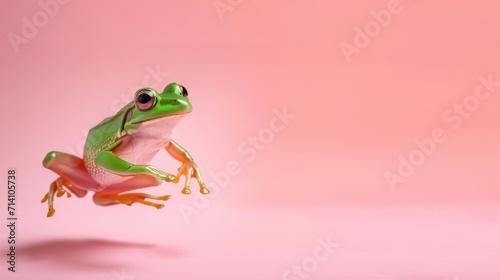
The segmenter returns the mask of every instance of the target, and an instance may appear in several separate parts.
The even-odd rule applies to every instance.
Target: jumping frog
[[[105,119],[89,131],[84,148],[83,159],[73,155],[55,151],[49,152],[43,160],[43,166],[55,172],[59,176],[50,186],[48,191],[41,203],[48,202],[48,217],[54,216],[55,211],[53,207],[54,194],[58,197],[65,195],[70,198],[71,192],[78,197],[84,197],[88,191],[94,192],[93,201],[98,205],[107,206],[107,205],[140,203],[161,209],[163,204],[155,203],[149,200],[167,201],[171,195],[157,196],[141,193],[123,193],[131,190],[160,185],[162,181],[178,183],[181,176],[185,176],[186,179],[182,193],[191,194],[190,188],[191,178],[196,178],[199,184],[201,194],[210,193],[200,175],[200,170],[190,154],[171,138],[172,131],[182,118],[192,111],[192,106],[188,99],[188,92],[185,87],[176,83],[172,83],[167,85],[161,94],[151,88],[142,88],[137,91],[133,100],[114,115]],[[173,158],[181,162],[177,175],[169,174],[149,164],[150,160],[162,149],[166,150]]]

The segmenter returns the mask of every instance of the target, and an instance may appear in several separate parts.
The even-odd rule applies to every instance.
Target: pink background
[[[310,279],[500,279],[500,178],[499,87],[455,129],[442,117],[446,111],[474,94],[480,76],[500,81],[499,1],[401,1],[398,12],[370,40],[347,60],[340,47],[343,42],[353,45],[357,29],[373,23],[372,11],[386,9],[393,1],[382,0],[346,1],[228,1],[237,5],[219,17],[210,0],[162,1],[148,0],[134,3],[73,0],[59,7],[59,11],[15,52],[7,37],[10,32],[21,34],[23,20],[43,11],[37,1],[1,2],[0,78],[2,129],[1,172],[13,167],[18,169],[18,261],[16,274],[6,271],[6,226],[0,226],[0,279],[283,279],[284,272],[312,257],[319,238],[329,237],[340,246],[306,276]],[[215,183],[213,174],[225,169],[228,162],[237,161],[242,172],[230,177],[230,182],[186,221],[179,207],[190,206],[201,194],[181,195],[181,185],[164,184],[145,192],[173,195],[161,211],[141,205],[105,207],[94,206],[91,197],[55,200],[56,215],[46,219],[46,205],[39,202],[57,175],[43,168],[40,162],[50,149],[78,153],[88,129],[120,108],[143,85],[160,89],[173,80],[187,86],[195,110],[174,130],[174,138],[190,150],[200,166],[207,182]],[[406,158],[417,148],[415,140],[429,138],[435,128],[442,128],[447,137],[412,175],[392,189],[384,178],[384,172],[397,172],[400,154]],[[250,160],[237,147],[266,130],[274,115],[272,110],[284,108],[296,117]],[[155,157],[154,165],[174,173],[178,165],[164,153]],[[6,187],[0,192],[0,218],[6,223]],[[164,73],[154,79],[147,70],[158,68]]]

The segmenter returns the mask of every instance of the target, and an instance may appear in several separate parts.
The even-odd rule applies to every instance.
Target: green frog
[[[123,193],[129,191],[159,185],[164,181],[178,183],[182,175],[186,177],[182,193],[191,194],[190,186],[192,177],[198,181],[202,195],[210,193],[201,176],[199,168],[188,151],[181,146],[171,138],[172,131],[179,124],[180,120],[192,111],[192,106],[188,98],[188,92],[185,87],[176,83],[169,83],[161,94],[151,88],[141,88],[136,92],[133,100],[112,116],[105,119],[90,130],[87,137],[82,158],[70,154],[54,151],[48,152],[43,161],[43,166],[53,171],[59,176],[50,186],[48,192],[42,200],[42,203],[48,202],[48,211],[47,218],[53,216],[55,212],[53,205],[55,196],[60,197],[64,195],[70,197],[71,193],[79,197],[84,197],[88,191],[94,192],[93,201],[98,205],[106,206],[120,204],[132,205],[138,203],[155,207],[159,209],[165,205],[153,201],[167,201],[171,195],[158,196],[142,193]],[[175,159],[182,162],[176,175],[165,172],[149,163],[160,150],[164,150]]]

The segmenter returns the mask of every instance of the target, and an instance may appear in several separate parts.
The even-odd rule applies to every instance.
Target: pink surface
[[[7,228],[0,225],[0,279],[444,279],[500,279],[500,155],[498,125],[500,118],[500,64],[499,1],[385,1],[327,2],[193,0],[165,3],[149,0],[136,3],[43,0],[2,3],[0,78],[2,126],[1,171],[13,167],[18,170],[17,215],[17,273],[7,272]],[[214,194],[205,199],[199,194],[181,195],[181,186],[168,184],[145,190],[150,193],[173,195],[161,211],[141,205],[106,207],[95,206],[90,198],[57,198],[55,217],[46,219],[46,205],[39,203],[56,174],[42,168],[41,161],[50,149],[80,154],[87,130],[128,102],[137,88],[148,85],[160,89],[173,80],[188,87],[194,110],[174,132],[173,137],[193,154]],[[174,173],[178,164],[162,153],[155,158],[154,165]],[[0,224],[6,223],[6,187],[0,190]],[[330,237],[333,248],[317,247]],[[294,265],[305,266],[294,276]]]

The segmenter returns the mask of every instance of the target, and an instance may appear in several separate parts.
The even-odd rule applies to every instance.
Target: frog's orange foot
[[[70,182],[63,177],[59,177],[50,185],[48,193],[44,196],[41,202],[43,203],[48,202],[48,210],[47,217],[52,217],[56,211],[53,206],[54,200],[54,195],[58,197],[65,195],[69,198],[72,194],[63,188],[64,186],[74,193],[79,197],[83,197],[88,192],[85,190],[83,190],[76,187]]]
[[[163,204],[156,203],[146,200],[147,199],[160,200],[164,201],[168,200],[171,196],[170,195],[158,196],[151,195],[143,193],[137,193],[115,194],[102,194],[96,193],[94,196],[94,201],[96,204],[106,206],[106,205],[123,204],[130,206],[134,203],[140,203],[145,205],[152,206],[158,209],[164,208]]]
[[[198,181],[200,188],[200,193],[205,194],[209,194],[210,192],[203,181],[200,175],[200,172],[196,164],[193,161],[189,160],[184,162],[178,169],[178,174],[172,182],[177,183],[180,181],[180,176],[184,176],[186,179],[184,187],[180,193],[187,194],[191,194],[190,186],[192,178],[194,178]]]

